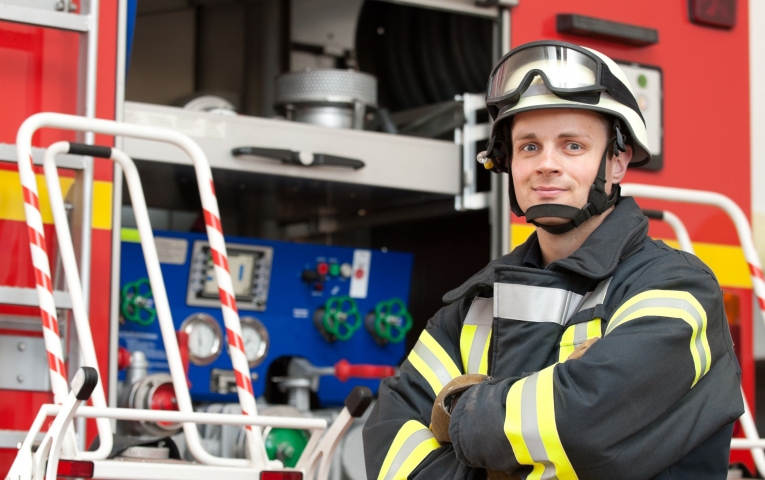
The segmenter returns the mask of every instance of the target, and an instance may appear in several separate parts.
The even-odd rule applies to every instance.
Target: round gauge
[[[259,320],[253,317],[246,316],[241,318],[242,339],[245,351],[245,355],[251,369],[262,363],[268,353],[270,342],[269,336],[266,328]]]
[[[218,323],[212,316],[202,313],[198,313],[190,316],[181,324],[181,331],[185,332],[188,336],[188,344],[189,360],[196,365],[201,366],[209,365],[218,357],[222,349],[222,332]]]

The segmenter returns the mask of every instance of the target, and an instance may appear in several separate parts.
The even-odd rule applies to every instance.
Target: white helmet
[[[615,155],[625,150],[625,142],[631,143],[633,151],[631,163],[635,167],[647,163],[650,159],[645,123],[626,75],[614,61],[598,51],[559,41],[538,41],[522,45],[512,50],[497,62],[491,73],[487,88],[486,105],[494,121],[487,151],[480,154],[477,160],[493,171],[510,173],[508,155],[511,150],[504,145],[502,125],[516,114],[527,111],[558,108],[591,110],[613,118],[614,137],[610,139],[603,155],[599,171],[585,207],[580,209],[564,205],[552,204],[536,205],[523,212],[518,205],[512,183],[510,181],[510,196],[512,212],[553,233],[564,233],[578,226],[592,216],[602,213],[617,202],[620,188],[615,184],[610,195],[605,193],[605,168],[608,150],[612,147]],[[568,223],[554,227],[538,224],[533,219],[542,217],[561,217],[571,219]]]

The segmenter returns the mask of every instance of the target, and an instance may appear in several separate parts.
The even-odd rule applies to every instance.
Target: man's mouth
[[[540,187],[534,187],[533,189],[538,196],[545,197],[553,197],[562,193],[566,190],[558,187],[546,186]]]

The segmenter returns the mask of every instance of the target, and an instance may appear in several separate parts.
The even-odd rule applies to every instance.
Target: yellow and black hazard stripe
[[[433,390],[436,397],[446,384],[453,379],[463,374],[449,355],[427,330],[424,330],[407,358],[414,367],[425,379]]]
[[[556,424],[553,390],[553,378],[556,364],[518,381],[511,386],[506,399],[506,412],[504,430],[519,465],[533,466],[531,473],[527,476],[527,480],[546,480],[550,479],[567,480],[577,480],[578,478],[561,443]]]
[[[593,338],[600,338],[602,335],[602,321],[599,317],[590,321],[569,326],[563,333],[559,346],[559,362],[565,362],[578,346]]]
[[[401,427],[396,435],[383,463],[382,468],[378,476],[378,480],[406,480],[408,476],[431,452],[440,447],[433,434],[426,426],[415,420],[410,420]]]
[[[658,290],[651,290],[639,294],[631,298],[620,307],[613,315],[606,329],[605,335],[610,334],[613,330],[630,321],[643,317],[653,316],[682,319],[691,327],[690,350],[695,370],[695,377],[691,389],[708,372],[711,366],[712,359],[707,337],[707,316],[705,310],[691,293],[684,291]]]
[[[469,374],[488,374],[488,352],[491,339],[493,322],[493,298],[486,298],[476,297],[470,307],[462,327],[460,338],[460,351],[464,371]]]

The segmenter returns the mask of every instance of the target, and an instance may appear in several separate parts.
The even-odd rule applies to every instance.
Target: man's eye
[[[582,149],[582,146],[579,144],[575,143],[571,143],[567,145],[570,150],[578,151]]]
[[[533,144],[526,144],[521,147],[521,151],[532,152],[530,151],[535,151],[537,150],[537,146]]]

